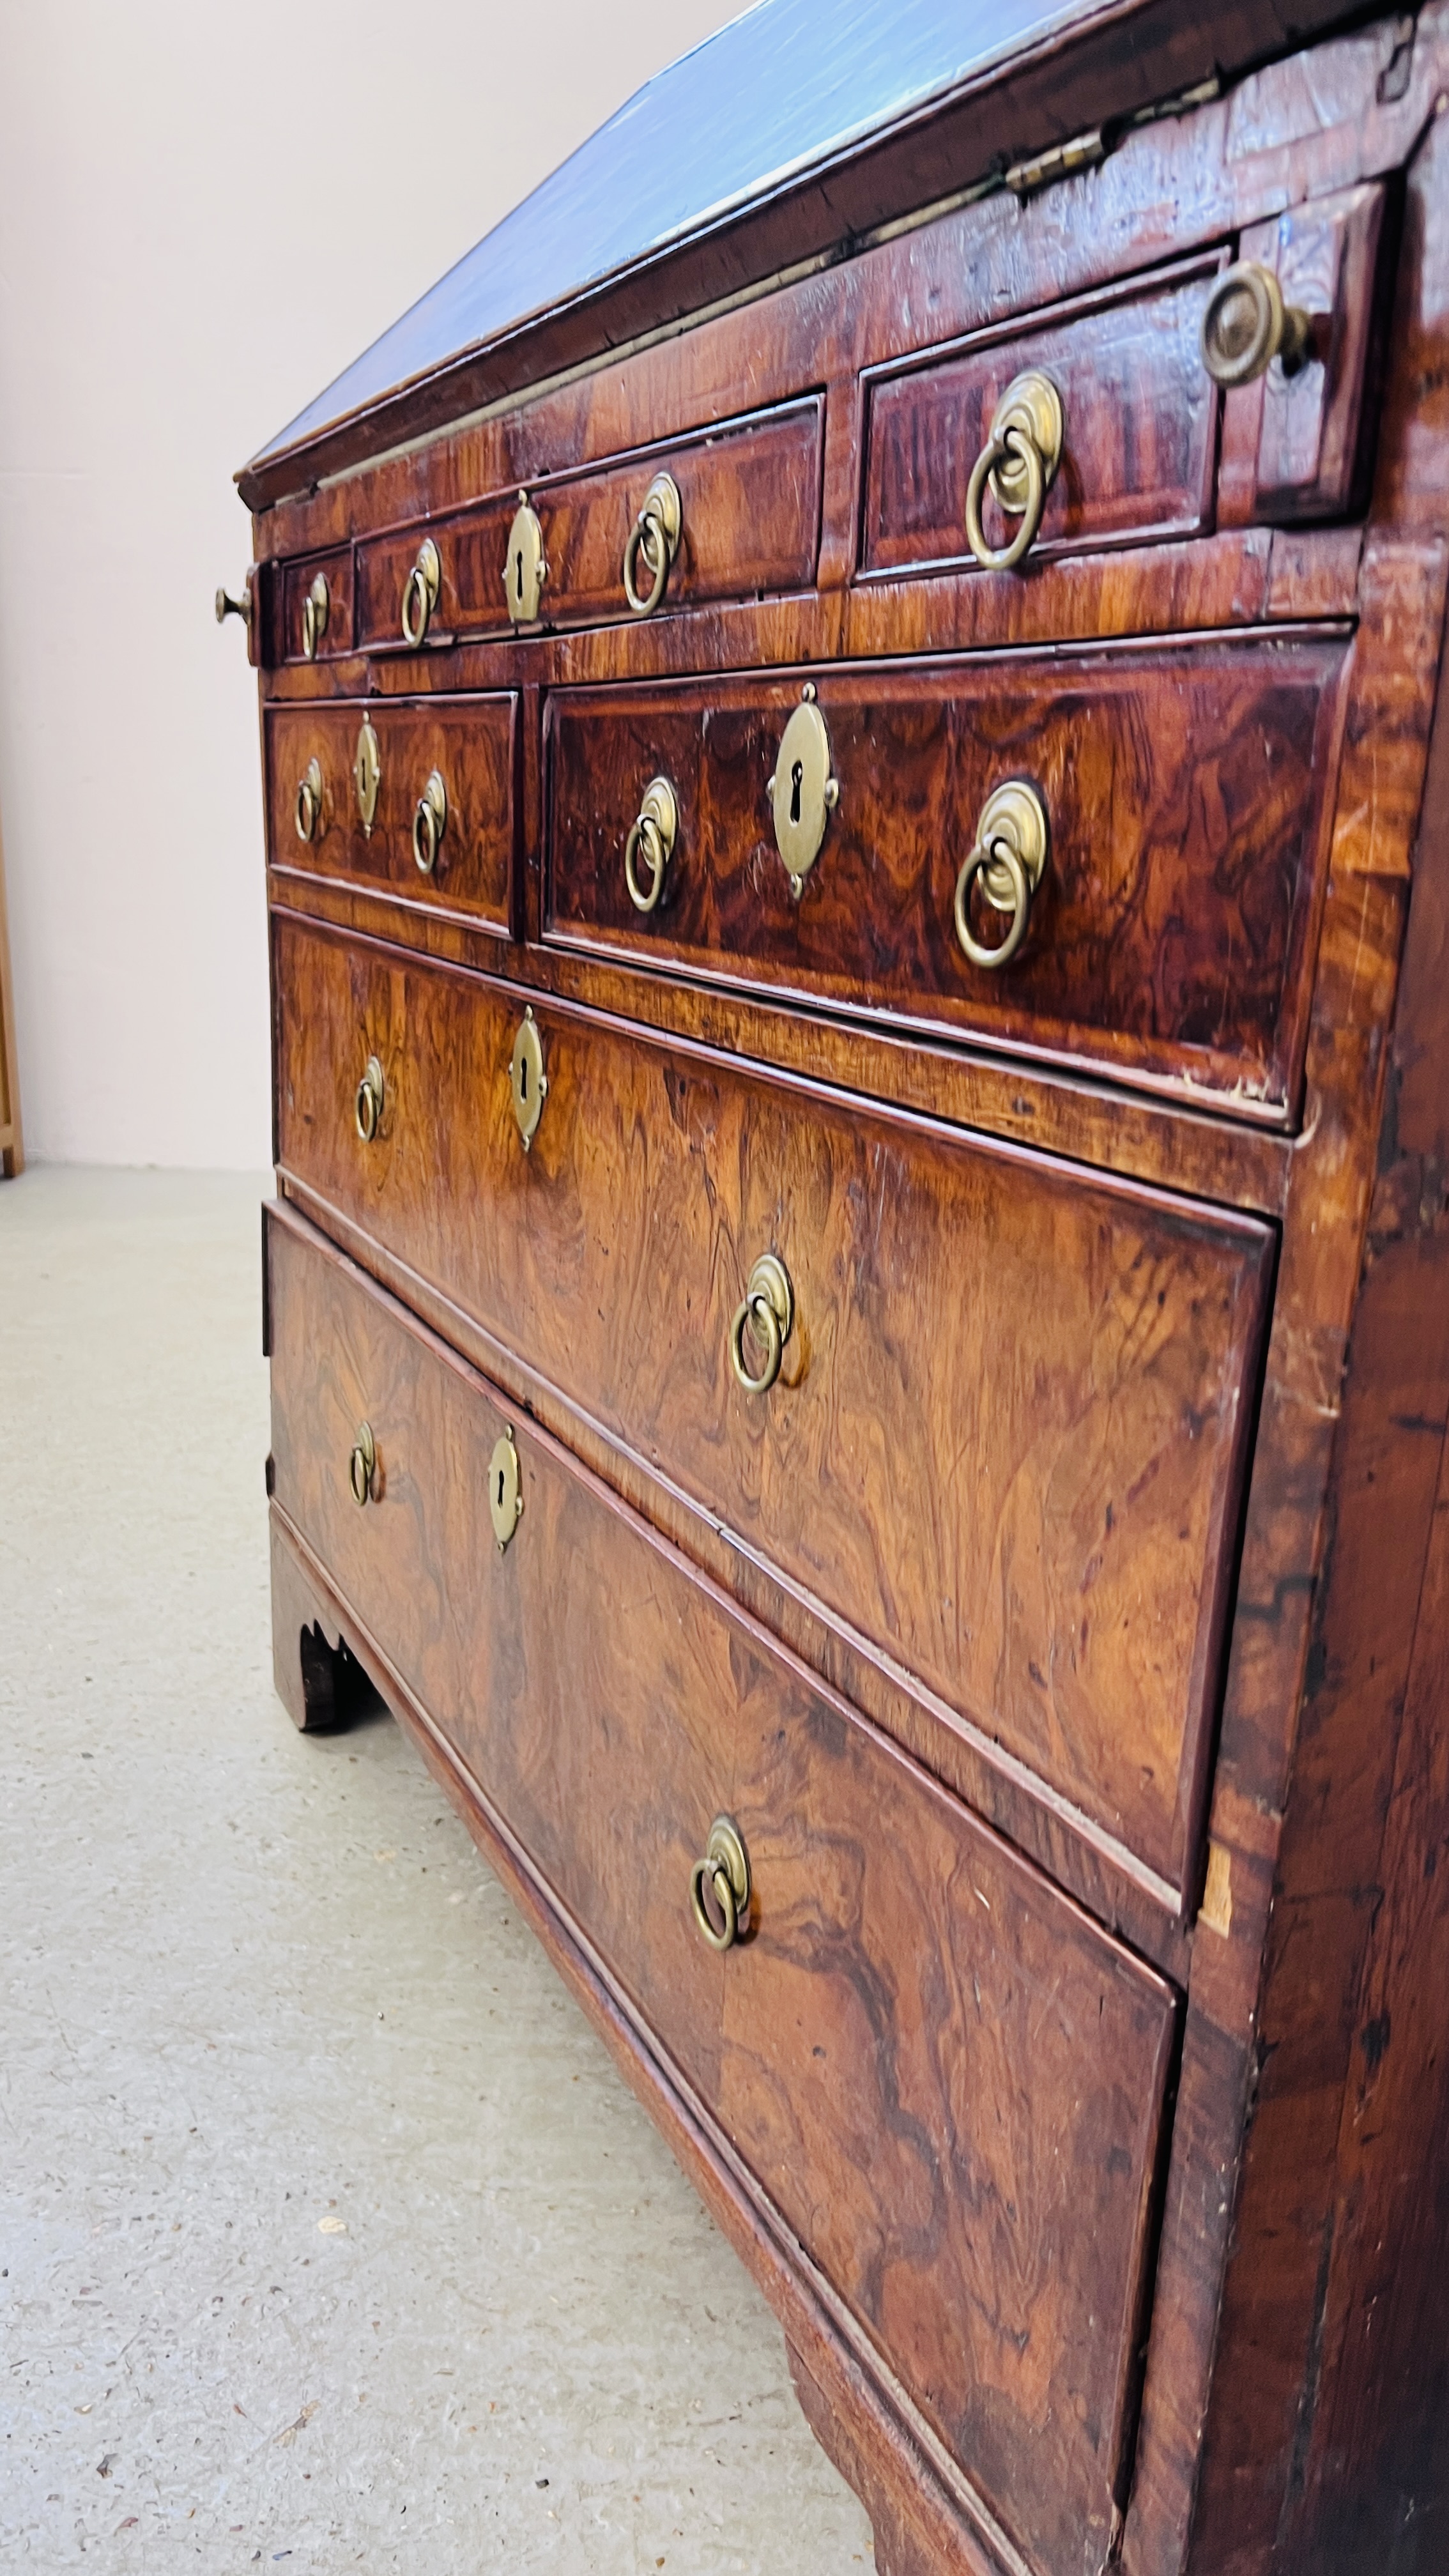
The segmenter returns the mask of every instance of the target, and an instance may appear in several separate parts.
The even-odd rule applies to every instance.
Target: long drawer
[[[547,1098],[525,1154],[509,1081],[523,1004],[506,986],[337,938],[280,914],[275,923],[278,1158],[820,1604],[1187,1897],[1194,1868],[1242,1473],[1271,1268],[1272,1236],[1262,1225],[752,1069],[534,997]],[[737,1332],[754,1265],[767,1253],[784,1265],[794,1308],[774,1387],[752,1394],[735,1377],[734,1351],[757,1378],[773,1356],[757,1308]],[[354,1096],[371,1059],[382,1091],[370,1142],[359,1135]]]
[[[337,1257],[286,1219],[268,1228],[274,1494],[361,1625],[437,1722],[684,2078],[724,2128],[793,2236],[846,2302],[1008,2535],[1047,2576],[1103,2564],[1114,2498],[1124,2490],[1151,2214],[1177,2014],[1173,1991],[744,1619],[552,1443],[506,1414],[484,1382]],[[699,1934],[691,1894],[692,1872],[722,1814],[740,1834],[751,1878],[738,1940],[720,1953]],[[497,1442],[514,1432],[524,1508],[500,1552],[490,1508]],[[373,1466],[358,1508],[351,1458],[366,1422]]]
[[[1293,1108],[1302,1055],[1347,646],[1343,640],[1259,640],[822,672],[805,687],[823,723],[837,795],[807,870],[777,824],[776,772],[809,817],[811,747],[785,743],[802,682],[756,678],[555,694],[547,706],[548,830],[545,935],[551,942],[1045,1054],[1281,1121]],[[1015,885],[999,860],[999,831],[1030,837],[1019,816],[997,824],[1007,788],[1034,798],[1042,836],[1038,880]],[[651,842],[628,844],[654,779],[666,781],[674,803],[675,843],[661,872]]]
[[[443,908],[463,914],[476,926],[506,936],[510,930],[517,832],[518,698],[512,691],[465,697],[272,703],[265,713],[264,757],[268,852],[273,865],[382,892],[401,907]]]

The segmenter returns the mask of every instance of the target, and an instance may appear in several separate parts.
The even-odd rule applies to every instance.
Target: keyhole
[[[791,776],[791,796],[790,819],[792,823],[798,824],[801,819],[801,799],[803,776],[803,760],[797,759],[792,763]]]
[[[526,1105],[528,1094],[528,1073],[527,1058],[520,1059],[519,1078],[520,1099]]]
[[[505,1471],[500,1467],[498,1478],[498,1490],[497,1501],[499,1509],[503,1508],[504,1497]]]
[[[524,590],[523,561],[521,547],[516,551],[515,568],[516,595],[520,605],[523,601]]]

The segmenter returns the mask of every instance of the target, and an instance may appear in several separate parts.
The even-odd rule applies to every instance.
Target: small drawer
[[[465,698],[273,703],[266,710],[264,748],[270,864],[387,894],[401,905],[450,909],[506,936],[510,929],[516,831],[517,698],[512,692]]]
[[[289,560],[282,567],[281,598],[281,631],[276,659],[286,662],[334,660],[352,652],[354,603],[353,559],[350,547],[323,555]]]
[[[549,841],[544,935],[551,941],[1100,1068],[1280,1123],[1293,1112],[1306,1025],[1314,926],[1322,888],[1346,643],[1252,641],[820,672],[816,711],[824,726],[813,785],[821,839],[802,875],[788,836],[790,779],[771,795],[802,686],[769,678],[555,695],[547,708]],[[1034,886],[991,860],[1006,789],[1028,790],[999,828],[1040,833]],[[630,841],[656,778],[668,787],[674,832],[667,860],[646,832]],[[818,804],[826,772],[839,790],[831,808]]]
[[[1159,1902],[1191,1902],[1243,1472],[1273,1261],[1269,1228],[606,1023],[534,993],[530,1036],[516,990],[341,939],[279,914],[274,923],[278,1162],[460,1308],[896,1671],[915,1676],[933,1698],[1152,1872]],[[766,1254],[782,1267],[788,1306],[776,1351],[757,1267]],[[522,1026],[528,1116],[541,1105],[524,1152],[509,1070]],[[370,1060],[381,1098],[357,1107]]]
[[[528,487],[527,500],[537,519],[547,571],[534,617],[516,621],[550,627],[622,619],[634,614],[625,590],[625,552],[657,477],[669,476],[680,505],[672,559],[655,554],[652,533],[633,549],[630,570],[637,599],[648,608],[650,562],[665,564],[654,614],[807,587],[813,582],[819,541],[823,405],[813,396],[779,411],[746,419],[612,464],[543,477]],[[461,513],[363,542],[359,548],[359,642],[369,649],[406,648],[403,626],[405,591],[411,633],[417,633],[430,566],[415,574],[425,542],[436,550],[436,592],[424,625],[428,644],[512,626],[507,583],[515,569],[508,552],[520,495],[510,490]]]
[[[1011,2540],[1044,2576],[1074,2576],[1106,2562],[1114,2504],[1124,2501],[1151,2226],[1178,2009],[1174,1991],[795,1663],[481,1380],[289,1219],[269,1224],[275,1502],[327,1568],[347,1608],[438,1724],[664,2055],[726,2133],[808,2262],[823,2274]],[[711,1947],[697,1926],[694,1889],[722,1937],[729,1911],[712,1900],[711,1828],[730,1821],[749,1873],[729,1947]],[[492,1514],[501,1444],[508,1507],[501,1553]],[[353,1465],[364,1423],[372,1465]]]

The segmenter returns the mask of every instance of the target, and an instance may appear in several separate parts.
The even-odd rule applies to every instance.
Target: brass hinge
[[[1098,127],[1046,152],[1008,168],[1004,175],[1004,185],[1021,199],[1100,162],[1104,157],[1106,148],[1102,129]]]

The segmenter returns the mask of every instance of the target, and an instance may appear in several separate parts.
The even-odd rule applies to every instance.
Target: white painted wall
[[[269,1159],[266,957],[255,683],[239,625],[214,626],[215,584],[237,588],[251,548],[233,471],[651,73],[737,12],[742,0],[545,0],[121,0],[0,0],[0,787],[27,1152],[37,1159],[260,1169]]]

